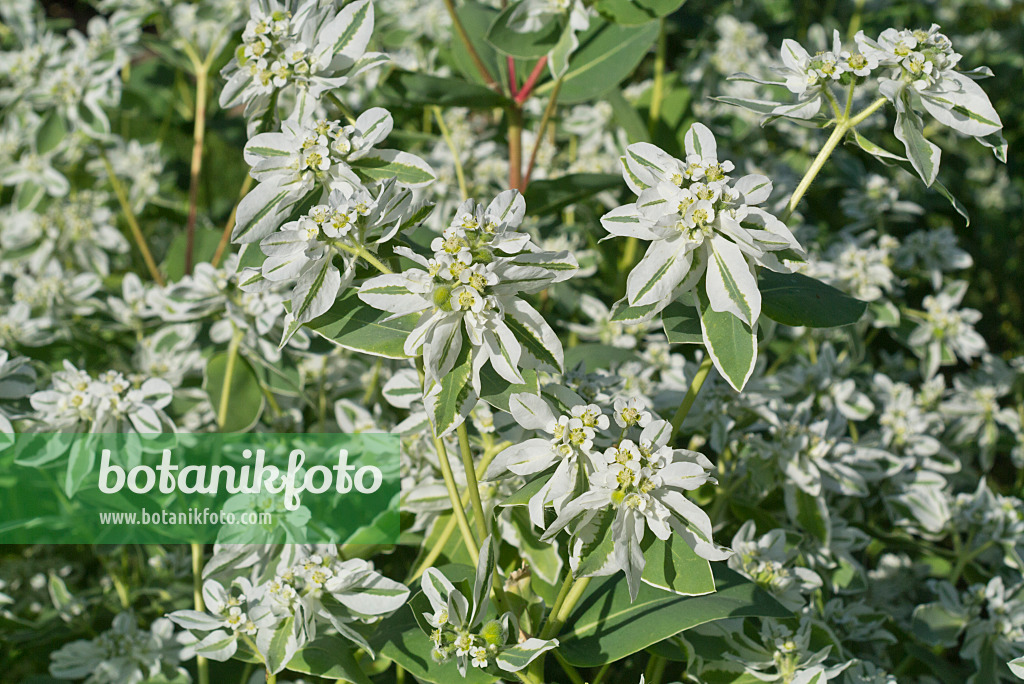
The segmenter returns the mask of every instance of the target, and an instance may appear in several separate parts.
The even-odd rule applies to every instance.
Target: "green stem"
[[[235,331],[229,345],[227,362],[225,370],[225,374],[222,384],[217,414],[217,426],[222,429],[226,422],[228,409],[230,402],[232,378],[238,354],[238,350],[244,333],[241,329]]]
[[[233,208],[226,223],[211,262],[212,266],[216,268],[223,257],[230,240],[231,234],[235,225],[237,210],[241,201],[251,188],[254,181],[251,175],[246,175]]]
[[[442,112],[440,108],[432,105],[431,109],[438,124],[441,134],[453,157],[456,176],[462,200],[466,200],[469,196],[463,168],[458,151],[450,134],[448,127],[444,121]]]
[[[660,684],[664,674],[667,664],[667,659],[656,654],[652,654],[648,662],[645,672],[645,679],[648,684]]]
[[[333,245],[349,253],[364,259],[379,271],[384,274],[390,274],[394,272],[384,264],[374,255],[370,252],[361,244],[350,245],[342,242],[335,242]]]
[[[544,138],[550,120],[556,108],[559,94],[562,83],[562,79],[558,79],[555,83],[554,89],[549,97],[547,104],[543,113],[538,132],[531,151],[527,166],[523,184],[524,189],[528,186],[539,150]]]
[[[479,491],[468,433],[464,420],[457,428],[457,432],[462,461],[467,481],[467,487],[474,514],[477,532],[480,539],[486,538],[488,533],[487,522],[480,497]]]
[[[100,156],[103,162],[111,184],[130,229],[133,238],[141,254],[152,279],[161,287],[165,285],[164,279],[158,268],[139,225],[124,188],[120,180],[116,175],[105,150],[100,148]]]
[[[586,684],[586,682],[574,666],[573,666],[556,650],[552,651],[552,652],[565,673],[573,684]]]
[[[553,609],[547,623],[541,631],[541,639],[553,639],[562,628],[591,581],[590,577],[574,579],[571,574],[567,576],[567,581],[571,581],[571,585],[563,598],[561,605],[557,606],[557,610]]]
[[[838,144],[846,134],[887,102],[886,98],[882,97],[876,100],[862,111],[852,118],[844,116],[838,117],[836,125],[832,132],[804,175],[790,199],[786,213],[783,218],[784,222],[791,217],[796,207]],[[847,96],[852,99],[852,92]]]
[[[277,680],[276,674],[271,673],[267,670],[266,677],[266,684],[276,684]]]
[[[595,677],[591,683],[592,684],[602,684],[609,671],[611,667],[611,663],[605,663],[600,669]]]
[[[465,544],[475,565],[478,560],[479,550],[468,522],[461,498],[457,490],[451,468],[448,455],[442,438],[434,436],[434,442],[442,474],[453,510],[453,514],[456,519]]]
[[[193,589],[194,609],[199,612],[205,612],[205,605],[202,593],[202,577],[203,545],[198,543],[191,543],[192,572],[193,576]],[[196,658],[198,677],[198,684],[210,684],[209,664],[207,658],[198,654]]]
[[[670,441],[674,440],[681,426],[692,407],[698,394],[704,383],[712,367],[712,360],[710,355],[706,355],[698,368],[683,400],[671,421],[672,429]]]

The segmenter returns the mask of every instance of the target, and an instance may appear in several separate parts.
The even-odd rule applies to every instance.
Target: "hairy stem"
[[[165,281],[156,264],[131,206],[125,190],[120,180],[116,175],[105,150],[100,147],[100,156],[104,164],[108,177],[116,195],[135,242],[141,254],[152,279],[160,286],[165,286]]]

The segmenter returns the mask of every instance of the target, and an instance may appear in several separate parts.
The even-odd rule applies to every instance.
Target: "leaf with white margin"
[[[691,125],[684,137],[685,149],[688,155],[698,155],[704,159],[712,159],[717,160],[717,144],[714,135],[707,126],[698,122]]]
[[[924,108],[938,121],[963,134],[982,138],[1002,130],[1002,122],[984,90],[971,79],[954,71],[948,71],[943,74],[943,79],[936,84],[936,88],[919,93]]]
[[[702,333],[705,345],[717,370],[737,392],[741,391],[751,376],[755,365],[757,354],[757,345],[756,332],[750,327],[731,313],[721,313],[714,311],[706,300],[701,296],[700,314]]]
[[[564,355],[560,341],[548,323],[532,306],[520,299],[513,299],[506,311],[504,322],[512,331],[522,346],[524,354],[522,361],[523,367],[535,367],[561,373]],[[527,364],[528,360],[534,362],[534,366]]]
[[[451,432],[462,422],[476,403],[477,397],[472,388],[472,346],[464,343],[451,370],[429,388],[424,398],[426,407],[437,436],[442,437]]]
[[[642,306],[666,301],[686,276],[692,264],[693,251],[689,249],[686,240],[681,235],[674,240],[657,241],[650,244],[644,256],[627,277],[627,296],[631,306]]]
[[[364,54],[372,34],[374,25],[374,9],[370,0],[362,0],[347,4],[321,31],[315,53],[318,57],[329,56],[333,59],[344,57],[354,63]]]
[[[505,649],[496,657],[496,665],[505,672],[517,672],[525,668],[539,656],[549,650],[556,648],[559,643],[557,639],[543,640],[536,638],[530,638],[510,648]]]
[[[284,219],[304,197],[306,193],[299,192],[295,182],[290,181],[283,183],[272,181],[260,183],[241,200],[236,211],[236,221],[231,237],[233,242],[246,244],[259,241],[271,234],[282,224]]]
[[[292,300],[292,313],[297,323],[305,323],[319,316],[329,310],[336,298],[341,284],[341,275],[339,270],[334,267],[330,258],[326,258],[316,262],[310,262],[300,275]]]
[[[403,151],[384,149],[374,149],[362,157],[351,162],[351,166],[361,175],[373,180],[385,180],[393,177],[407,186],[416,188],[428,185],[436,179],[432,167],[419,157]]]
[[[761,297],[754,274],[739,248],[734,243],[719,235],[712,237],[712,253],[708,263],[706,285],[709,302],[714,311],[734,314],[750,327],[755,323],[760,315]]]
[[[773,186],[771,180],[765,176],[760,174],[752,174],[741,177],[733,186],[736,191],[740,192],[744,199],[744,203],[748,205],[755,205],[763,203],[769,199]]]
[[[907,102],[902,106],[897,108],[897,117],[894,132],[895,136],[903,143],[906,149],[908,159],[927,186],[931,186],[937,175],[940,163],[941,152],[939,148],[924,137],[922,120],[912,109]]]

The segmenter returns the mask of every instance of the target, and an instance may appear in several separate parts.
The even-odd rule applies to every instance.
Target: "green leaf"
[[[614,509],[608,509],[601,513],[583,532],[586,536],[579,550],[579,559],[574,576],[579,577],[589,577],[601,572],[608,564],[615,549],[615,539],[612,529],[616,514]],[[574,541],[582,539],[582,535],[574,536]]]
[[[600,13],[608,19],[618,24],[628,25],[643,24],[670,14],[682,6],[685,0],[597,0],[594,6]]]
[[[358,299],[357,290],[347,290],[327,312],[309,322],[306,327],[328,340],[345,348],[387,358],[407,358],[404,352],[404,342],[418,321],[419,315],[415,313],[389,320],[390,313],[375,309]]]
[[[536,371],[531,369],[521,369],[520,371],[526,383],[511,383],[499,375],[488,362],[481,370],[480,375],[480,399],[501,411],[508,412],[509,399],[512,394],[521,393],[539,394],[539,383]]]
[[[757,281],[762,297],[762,313],[784,325],[820,328],[835,327],[854,324],[862,317],[868,305],[827,284],[799,273],[786,274],[762,269]]]
[[[492,108],[496,106],[504,106],[510,102],[507,97],[485,86],[456,78],[447,78],[407,72],[394,72],[382,87],[381,91],[387,103],[400,105],[405,104],[436,104],[440,106],[470,106],[477,109]]]
[[[917,606],[913,612],[911,629],[914,634],[925,643],[934,646],[950,647],[956,644],[960,634],[967,624],[965,616],[951,611],[938,602]]]
[[[184,274],[184,266],[186,243],[186,236],[184,232],[177,232],[171,242],[161,266],[169,281],[174,282],[181,279]],[[211,259],[219,243],[222,231],[217,228],[205,228],[197,227],[194,238],[193,259],[193,264]]]
[[[490,75],[497,81],[502,81],[506,58],[501,55],[487,42],[486,37],[500,11],[475,0],[467,0],[457,6],[456,12],[464,27],[471,43]],[[476,83],[485,83],[464,44],[457,36],[453,36],[451,54],[456,67],[466,78]]]
[[[500,506],[526,506],[531,498],[538,493],[553,475],[555,467],[551,467],[530,481],[514,493],[498,504]]]
[[[624,298],[617,302],[612,306],[610,320],[615,322],[632,323],[639,322],[647,320],[658,307],[659,303],[637,306],[628,305],[628,299]]]
[[[913,111],[909,102],[905,101],[905,108],[903,112],[897,111],[897,117],[894,132],[897,138],[904,144],[908,159],[915,170],[927,186],[931,186],[937,176],[941,156],[939,148],[924,137],[922,119]]]
[[[529,59],[536,59],[545,55],[554,48],[562,34],[565,22],[561,18],[554,19],[536,31],[530,32],[518,32],[509,27],[508,20],[522,2],[513,2],[504,10],[500,13],[491,25],[486,36],[487,42],[501,53],[518,58]]]
[[[514,507],[510,513],[508,519],[514,529],[521,543],[519,550],[525,560],[528,564],[533,575],[539,575],[541,579],[551,584],[558,582],[563,563],[559,550],[559,546],[549,541],[543,542],[539,541],[539,532],[531,523],[527,509],[523,507]]]
[[[637,110],[624,96],[621,90],[617,88],[608,92],[605,99],[611,107],[614,122],[625,130],[629,143],[644,142],[651,142],[647,126]]]
[[[615,87],[631,74],[657,39],[661,22],[653,21],[640,26],[622,26],[598,19],[592,19],[589,29],[579,35],[580,47],[569,60],[569,68],[563,80],[559,95],[559,104],[574,104],[592,100]],[[550,80],[535,91],[538,96],[545,96],[554,85]]]
[[[302,648],[286,666],[289,671],[355,684],[372,684],[370,680],[355,660],[352,643],[336,635],[319,637]]]
[[[618,660],[682,631],[712,621],[726,618],[756,616],[785,618],[793,615],[766,592],[719,562],[712,566],[717,592],[702,596],[686,597],[642,584],[635,601],[631,602],[625,579],[621,572],[608,578],[593,581],[565,623],[569,630],[558,635],[561,646],[559,652],[570,663],[579,667],[595,667]]]
[[[63,119],[55,110],[51,110],[39,127],[36,132],[35,145],[37,154],[42,155],[52,151],[60,144],[67,134],[67,129]]]
[[[679,302],[673,302],[666,307],[662,313],[662,321],[668,341],[675,344],[703,344],[703,338],[699,314],[696,309]]]
[[[568,206],[585,200],[602,191],[618,188],[622,183],[620,175],[614,174],[580,173],[571,174],[550,180],[539,180],[530,183],[524,195],[528,216],[542,216],[556,213]]]
[[[572,369],[582,361],[585,365],[586,372],[594,372],[601,369],[606,369],[615,364],[636,360],[637,356],[635,350],[594,343],[585,343],[565,350],[564,363],[566,370]]]
[[[787,512],[791,519],[799,523],[801,529],[811,534],[825,547],[829,546],[831,542],[831,524],[830,515],[824,498],[814,496],[793,485],[786,484],[785,489],[785,503]]]
[[[673,534],[668,540],[663,541],[652,535],[647,536],[642,545],[646,562],[642,575],[642,580],[652,586],[682,595],[691,596],[707,594],[715,591],[715,583],[709,561],[697,555],[681,536]]]
[[[757,354],[757,343],[756,334],[748,325],[732,314],[715,312],[701,294],[701,323],[704,342],[715,366],[721,374],[737,392],[742,390],[753,371]]]
[[[244,357],[236,355],[229,386],[229,404],[225,425],[220,429],[224,432],[246,432],[258,421],[263,409],[265,399],[260,387],[258,378],[252,367]],[[203,385],[215,410],[219,406],[228,364],[228,352],[221,352],[210,358],[205,369]]]
[[[296,617],[292,615],[284,619],[275,629],[264,657],[267,671],[271,673],[276,673],[284,669],[287,664],[288,653],[290,644],[294,639],[293,631]]]
[[[453,428],[458,418],[467,415],[475,400],[472,390],[472,345],[464,341],[454,366],[440,381],[440,391],[433,403],[433,411],[432,422],[438,435],[443,435]]]

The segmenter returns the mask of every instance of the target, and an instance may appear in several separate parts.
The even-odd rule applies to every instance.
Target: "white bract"
[[[375,308],[400,316],[419,314],[415,327],[405,341],[405,353],[412,356],[422,353],[427,382],[426,402],[436,403],[449,374],[458,367],[461,387],[470,387],[477,396],[481,390],[480,372],[487,361],[498,375],[512,383],[524,383],[520,368],[540,368],[556,371],[562,368],[562,348],[553,330],[536,309],[518,295],[539,292],[554,283],[569,279],[578,268],[575,259],[567,252],[544,252],[532,244],[528,235],[517,231],[525,213],[525,201],[517,191],[504,191],[485,208],[470,199],[462,204],[444,234],[431,242],[433,257],[428,259],[404,247],[394,251],[417,265],[400,273],[379,275],[364,282],[359,291],[360,299]],[[442,433],[455,424],[438,426]],[[467,397],[459,405],[472,404]]]
[[[773,185],[764,175],[750,174],[733,182],[728,174],[734,168],[732,162],[718,159],[716,140],[709,129],[696,122],[685,135],[686,160],[677,160],[648,142],[630,145],[623,159],[623,175],[638,202],[617,208],[601,217],[602,226],[612,235],[637,238],[651,242],[646,254],[627,278],[627,301],[630,306],[643,307],[648,316],[661,310],[679,295],[700,289],[698,296],[718,312],[728,312],[753,328],[761,312],[761,297],[757,283],[755,266],[761,265],[780,272],[790,272],[785,260],[801,260],[804,252],[787,227],[773,215],[757,206],[768,199]]]
[[[412,187],[422,186],[434,180],[430,167],[420,158],[405,152],[375,148],[393,130],[392,114],[381,108],[371,108],[359,116],[354,124],[342,126],[340,122],[323,119],[307,124],[289,120],[282,124],[282,132],[262,133],[251,138],[245,148],[245,159],[251,168],[250,175],[260,183],[239,203],[232,240],[241,243],[257,242],[273,232],[300,202],[319,189],[323,195],[319,204],[324,204],[330,192],[344,184],[359,186],[363,181],[354,166],[369,164],[376,178],[398,177],[400,182]]]
[[[369,0],[348,3],[343,7],[335,0],[320,2],[316,0],[251,0],[250,15],[234,58],[221,72],[228,81],[220,95],[220,104],[224,109],[244,104],[250,135],[259,129],[261,117],[267,116],[267,109],[273,106],[288,114],[280,118],[308,121],[317,115],[318,102],[326,92],[340,88],[353,76],[368,68],[383,64],[387,59],[383,54],[365,52],[374,26],[373,6]]]

